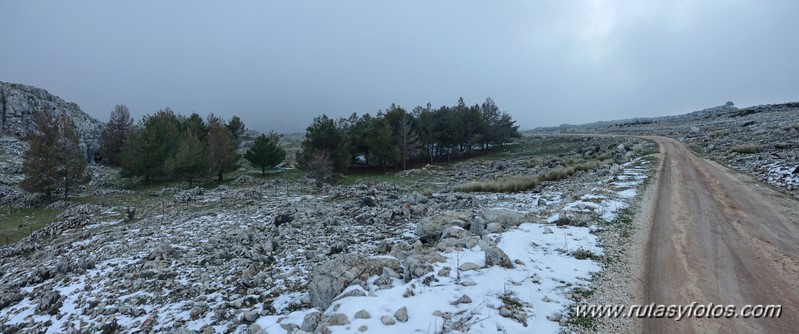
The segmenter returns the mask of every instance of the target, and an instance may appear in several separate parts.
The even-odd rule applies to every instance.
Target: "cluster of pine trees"
[[[111,113],[110,119],[102,133],[102,143],[99,153],[103,164],[121,167],[122,176],[140,176],[148,180],[156,178],[174,178],[188,181],[190,188],[194,180],[215,174],[220,182],[225,173],[237,169],[240,156],[237,152],[246,128],[239,116],[234,116],[227,122],[212,114],[205,119],[195,113],[188,116],[177,114],[169,108],[162,109],[152,115],[147,115],[136,125],[125,105],[117,105]],[[49,199],[55,191],[63,191],[65,198],[77,185],[89,181],[85,151],[80,148],[79,139],[73,122],[67,115],[55,116],[50,110],[42,110],[35,114],[36,131],[30,136],[30,148],[24,155],[23,170],[26,175],[20,186],[27,191],[45,193]],[[244,157],[265,173],[266,169],[275,167],[285,159],[287,153],[279,146],[280,138],[274,133],[258,136]]]
[[[159,111],[152,115],[146,115],[135,127],[126,106],[118,104],[112,113],[102,138],[101,156],[106,163],[120,166],[123,176],[140,176],[148,180],[155,178],[169,177],[188,181],[190,188],[194,180],[213,174],[222,182],[224,174],[237,168],[240,156],[237,152],[246,128],[239,116],[234,116],[227,122],[212,114],[204,119],[196,113],[186,116],[177,114],[168,107]],[[285,152],[279,145],[279,137],[273,133],[256,138],[255,145],[246,152],[245,156],[252,164],[261,168],[262,172],[279,164],[285,159]]]
[[[372,166],[406,168],[408,161],[425,161],[448,160],[452,157],[470,157],[475,150],[485,151],[519,136],[518,127],[507,113],[501,112],[490,96],[481,104],[467,106],[461,97],[456,105],[434,109],[430,104],[416,107],[410,112],[394,104],[374,116],[367,114],[334,120],[324,115],[316,117],[308,129],[296,162],[318,180],[329,177],[333,170],[342,172],[354,164]],[[220,182],[225,173],[237,169],[240,156],[238,152],[246,127],[237,115],[226,122],[211,113],[204,119],[196,113],[186,116],[177,114],[168,107],[145,117],[135,125],[126,105],[116,105],[103,132],[100,153],[103,163],[121,167],[122,176],[139,176],[147,180],[158,178],[174,178],[188,181],[190,188],[194,180],[215,174]],[[51,195],[53,191],[62,190],[66,196],[75,186],[88,180],[85,155],[81,150],[74,124],[66,115],[57,117],[46,109],[35,115],[37,131],[31,138],[31,148],[25,155],[23,167],[26,176],[21,185],[26,190]],[[244,157],[265,174],[266,169],[275,167],[286,158],[286,151],[279,146],[280,137],[272,132],[257,138]]]
[[[469,106],[460,98],[455,106],[444,106],[434,109],[429,102],[426,106],[418,106],[410,112],[395,104],[373,116],[367,113],[361,116],[353,114],[348,118],[332,119],[324,115],[315,118],[307,130],[298,159],[299,164],[307,169],[321,165],[318,159],[329,159],[330,166],[338,171],[343,171],[353,164],[388,167],[405,167],[408,161],[425,161],[448,160],[452,157],[470,157],[475,150],[484,151],[507,142],[512,138],[519,136],[518,127],[508,114],[501,112],[493,100],[489,97],[483,103]]]

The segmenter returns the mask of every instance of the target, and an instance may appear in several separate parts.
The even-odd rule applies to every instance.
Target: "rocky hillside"
[[[592,291],[591,275],[602,269],[602,258],[616,254],[595,234],[605,231],[622,235],[617,216],[632,201],[649,168],[648,160],[639,158],[654,148],[642,140],[619,138],[523,138],[530,150],[510,149],[504,156],[404,171],[389,176],[395,183],[314,186],[313,180],[272,177],[261,179],[244,175],[229,184],[210,189],[147,188],[139,197],[134,218],[129,219],[127,206],[71,205],[50,225],[15,244],[0,248],[0,332],[39,333],[126,332],[225,333],[512,333],[569,331],[569,309]],[[621,151],[620,160],[518,193],[461,193],[450,190],[467,180],[491,180],[508,176],[546,173],[579,160],[615,156]],[[109,202],[132,194],[115,192],[104,196]]]
[[[754,106],[740,109],[727,105],[682,115],[627,121],[608,122],[603,126],[585,125],[575,129],[582,132],[607,132],[640,135],[660,135],[675,138],[686,143],[696,152],[715,161],[754,177],[762,181],[783,189],[795,198],[799,198],[799,102]]]
[[[85,151],[88,158],[92,158],[94,154],[100,147],[103,124],[99,121],[83,112],[77,104],[71,102],[67,102],[43,89],[31,86],[0,81],[0,203],[11,203],[15,206],[27,206],[25,193],[19,189],[18,184],[23,178],[22,169],[22,156],[28,148],[27,137],[35,128],[33,115],[37,110],[48,109],[55,111],[56,115],[67,114],[75,124],[81,140],[81,146]]]
[[[56,114],[65,114],[72,118],[76,126],[81,139],[81,143],[86,149],[87,157],[91,157],[99,149],[101,133],[103,126],[101,122],[83,112],[78,105],[72,102],[67,102],[43,89],[32,86],[13,83],[0,82],[0,108],[1,116],[0,123],[3,136],[12,136],[23,141],[35,127],[32,115],[37,111],[43,109],[49,109],[54,110]],[[21,155],[21,153],[14,150],[6,150],[5,154],[16,154]]]

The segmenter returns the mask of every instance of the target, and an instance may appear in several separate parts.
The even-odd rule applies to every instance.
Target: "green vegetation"
[[[597,326],[598,320],[595,318],[581,315],[580,317],[576,317],[571,311],[568,321],[570,325],[571,324],[577,327],[583,328],[590,331],[595,331]]]
[[[237,147],[236,140],[228,128],[220,121],[213,121],[209,127],[207,141],[208,152],[210,155],[210,161],[212,169],[217,173],[217,181],[221,183],[225,172],[236,168],[240,156],[236,153]]]
[[[746,144],[748,145],[742,145],[736,146],[730,149],[731,152],[733,152],[741,154],[752,154],[761,152],[764,149],[758,145],[750,144]]]
[[[322,152],[332,160],[336,171],[342,173],[351,165],[382,167],[384,171],[389,167],[399,167],[406,168],[409,161],[449,161],[453,158],[471,157],[475,151],[485,152],[494,147],[502,146],[513,138],[519,137],[518,128],[508,114],[500,112],[494,101],[489,98],[481,105],[467,106],[461,97],[455,107],[443,106],[434,110],[429,102],[425,107],[418,106],[410,113],[403,108],[395,104],[373,116],[367,113],[361,116],[353,114],[348,118],[342,118],[335,121],[324,115],[317,117],[308,128],[298,159],[300,166],[307,169],[309,160]]]
[[[623,238],[629,238],[633,232],[634,228],[633,219],[634,214],[631,208],[626,208],[619,211],[615,219],[611,223],[620,233]]]
[[[54,191],[62,191],[65,199],[69,196],[69,191],[78,185],[87,182],[89,177],[86,171],[87,163],[85,153],[80,149],[78,136],[73,122],[66,114],[57,117],[48,109],[43,109],[35,114],[34,119],[37,133],[31,134],[30,149],[25,152],[22,168],[26,178],[20,183],[20,187],[26,191],[45,194],[49,200]]]
[[[189,188],[191,188],[193,180],[208,174],[211,168],[211,162],[208,157],[208,149],[197,137],[191,128],[186,128],[185,132],[181,135],[178,143],[176,152],[172,155],[168,157],[163,166],[164,171],[175,178],[187,180]]]
[[[0,207],[0,244],[8,244],[16,242],[28,235],[33,231],[37,230],[53,221],[57,215],[64,211],[62,210],[55,210],[43,208],[32,208],[18,209],[7,206]]]
[[[273,168],[285,160],[286,152],[279,144],[280,138],[276,133],[270,132],[268,136],[263,134],[256,138],[252,147],[246,152],[245,157],[252,165],[260,167],[262,172],[262,176],[265,176],[267,168],[271,169]]]
[[[113,166],[119,166],[121,162],[122,151],[125,147],[130,139],[131,134],[133,130],[133,120],[130,115],[128,108],[123,103],[115,106],[112,112],[108,123],[102,133],[102,145],[100,149],[100,155],[104,163]]]

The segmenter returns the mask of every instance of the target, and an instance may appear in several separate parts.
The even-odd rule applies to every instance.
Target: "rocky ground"
[[[694,151],[715,161],[782,189],[799,199],[799,103],[784,103],[780,104],[755,106],[740,109],[727,105],[683,115],[625,121],[607,122],[600,124],[579,126],[566,130],[585,132],[607,132],[640,135],[659,135],[675,138],[689,145]]]
[[[650,143],[640,140],[616,138],[569,138],[539,137],[524,139],[524,150],[510,149],[498,159],[480,159],[401,172],[394,176],[404,182],[314,187],[312,180],[262,179],[245,176],[210,190],[166,188],[149,193],[149,200],[130,206],[57,204],[68,208],[53,223],[15,244],[0,249],[0,329],[4,332],[248,332],[252,333],[351,332],[481,332],[566,331],[586,325],[570,320],[570,306],[590,295],[593,288],[592,276],[607,265],[604,234],[621,229],[619,214],[634,200],[652,162],[639,158],[653,151]],[[511,175],[537,174],[578,161],[602,159],[608,163],[587,171],[579,171],[567,179],[545,182],[535,189],[515,194],[452,192],[453,187],[468,180],[489,180]],[[108,175],[91,187],[109,198],[131,195],[115,188],[114,174],[99,168],[94,173]]]

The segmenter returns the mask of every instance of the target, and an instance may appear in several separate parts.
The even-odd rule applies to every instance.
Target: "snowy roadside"
[[[586,186],[590,190],[579,198],[560,199],[561,195],[556,193],[502,195],[498,194],[480,195],[499,208],[510,208],[521,212],[547,216],[548,223],[526,222],[511,230],[487,235],[508,257],[514,268],[506,268],[500,265],[486,266],[486,244],[462,251],[450,249],[441,253],[445,261],[434,264],[433,273],[406,282],[396,278],[392,288],[382,289],[374,282],[380,277],[373,275],[367,288],[351,286],[322,314],[328,321],[327,329],[332,333],[371,332],[388,333],[435,333],[444,332],[495,333],[519,333],[533,330],[540,333],[559,333],[568,320],[569,309],[582,294],[592,290],[592,275],[603,268],[594,258],[604,255],[594,232],[614,219],[620,211],[628,206],[637,193],[637,188],[646,178],[648,161],[636,160],[622,166],[620,173]],[[262,329],[269,333],[289,333],[288,329],[302,327],[303,322],[314,321],[317,309],[295,311],[284,317],[277,316],[261,317],[250,328],[252,333]],[[593,214],[605,221],[583,227],[553,224],[560,218],[578,214]],[[551,215],[540,203],[550,208],[561,206],[563,210]],[[579,259],[574,254],[587,254],[587,258]]]
[[[313,272],[327,261],[332,251],[357,253],[388,260],[383,244],[418,243],[416,224],[394,219],[407,199],[392,196],[398,190],[386,188],[368,196],[384,202],[376,207],[361,205],[361,189],[335,189],[330,197],[303,196],[287,202],[285,196],[271,196],[272,184],[237,191],[224,189],[196,195],[196,203],[239,203],[239,192],[254,203],[230,210],[205,209],[190,213],[159,214],[131,225],[119,224],[116,212],[86,212],[94,223],[64,233],[57,241],[23,257],[3,258],[3,295],[0,311],[0,329],[25,332],[80,332],[86,329],[139,332],[182,329],[197,332],[295,333],[302,329],[346,333],[363,331],[383,333],[434,332],[562,332],[571,305],[592,290],[592,276],[603,268],[598,261],[605,254],[595,233],[629,204],[646,173],[647,162],[639,159],[618,167],[610,175],[586,181],[579,192],[545,191],[540,193],[420,196],[413,209],[433,217],[442,210],[470,212],[496,217],[512,214],[525,219],[505,227],[489,219],[483,238],[472,235],[456,239],[471,232],[452,225],[444,230],[454,237],[434,248],[422,247],[437,253],[429,271],[417,276],[384,269],[383,274],[369,277],[363,286],[350,286],[324,310],[311,309],[308,288]],[[295,221],[279,226],[267,222],[291,211]],[[467,248],[452,246],[468,238],[480,240]]]

